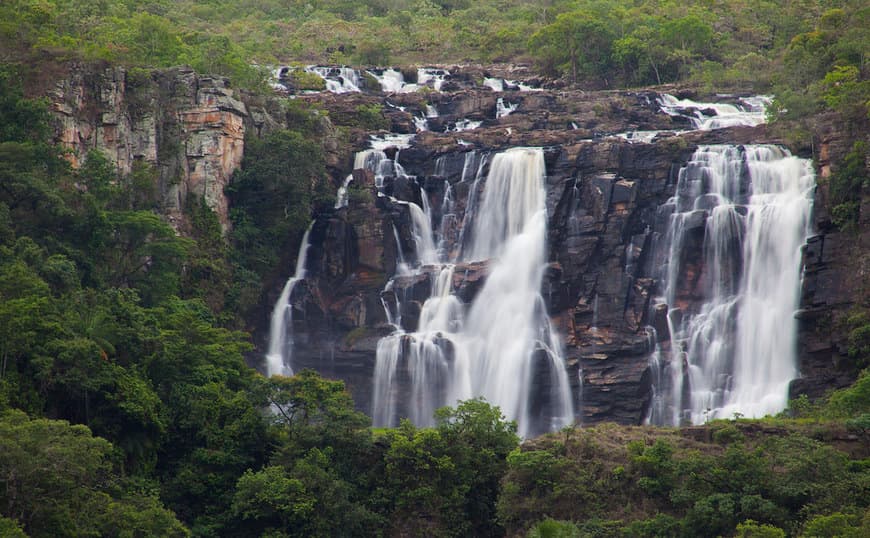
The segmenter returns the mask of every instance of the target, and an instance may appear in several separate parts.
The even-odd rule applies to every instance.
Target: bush
[[[748,520],[737,525],[735,538],[785,538],[786,534],[782,529],[768,524],[760,524],[752,520]]]
[[[362,128],[368,130],[388,130],[390,126],[390,121],[384,116],[381,105],[376,104],[360,105],[356,108],[356,115],[357,125]]]
[[[300,69],[294,69],[287,75],[292,84],[294,89],[298,91],[324,91],[326,88],[326,84],[325,80],[315,73],[310,73]]]
[[[527,534],[527,538],[580,538],[581,534],[580,530],[574,523],[565,521],[559,521],[548,518],[534,525]]]

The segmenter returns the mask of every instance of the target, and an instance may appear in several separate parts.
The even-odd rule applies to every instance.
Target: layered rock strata
[[[157,168],[163,205],[171,220],[180,219],[188,193],[201,197],[217,214],[223,227],[228,228],[228,204],[223,191],[241,162],[244,149],[245,121],[248,116],[247,108],[225,78],[199,75],[187,67],[149,72],[139,71],[129,72],[121,68],[102,68],[77,66],[49,92],[51,107],[57,122],[57,140],[69,150],[68,157],[73,166],[78,166],[92,149],[100,151],[115,164],[120,175],[129,175],[138,162]]]

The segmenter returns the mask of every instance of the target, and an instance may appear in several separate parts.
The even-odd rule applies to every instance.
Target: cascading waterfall
[[[419,87],[431,85],[437,91],[441,92],[444,82],[450,77],[450,73],[447,69],[427,67],[429,68],[419,68],[417,75],[417,83]]]
[[[507,116],[516,110],[519,104],[506,103],[503,98],[499,97],[496,104],[496,120]]]
[[[453,132],[461,132],[476,129],[481,126],[483,122],[478,120],[461,119],[455,121],[450,124],[448,131]]]
[[[353,68],[342,66],[341,67],[312,65],[305,68],[305,71],[320,76],[325,82],[327,91],[334,93],[341,93],[360,92],[360,80],[359,73]]]
[[[408,332],[401,327],[378,343],[372,414],[376,426],[395,425],[399,417],[406,416],[419,425],[431,425],[435,408],[480,395],[500,407],[508,418],[518,421],[520,434],[526,436],[570,424],[574,414],[560,340],[550,324],[540,291],[546,262],[546,218],[543,153],[540,149],[516,148],[494,156],[486,181],[477,217],[463,224],[474,227],[461,257],[465,261],[490,260],[487,280],[471,305],[466,307],[453,292],[457,260],[426,265],[425,259],[433,254],[417,252],[430,274],[431,292],[421,310],[416,331]],[[415,230],[425,230],[412,206],[412,218]],[[549,390],[532,390],[536,383],[545,383]],[[471,199],[467,211],[475,210]],[[424,241],[424,252],[432,247]],[[409,393],[400,393],[402,385]],[[477,178],[471,192],[477,189]]]
[[[491,89],[497,92],[503,92],[507,90],[516,91],[540,91],[542,88],[537,88],[519,81],[502,79],[503,78],[486,77],[483,82],[483,86]]]
[[[503,92],[505,89],[505,80],[500,78],[496,78],[486,77],[483,82],[483,85],[497,92]]]
[[[738,126],[755,126],[766,122],[766,109],[771,102],[771,98],[767,96],[757,96],[740,99],[741,107],[724,103],[703,103],[685,99],[680,99],[668,94],[662,94],[658,100],[661,110],[669,115],[687,117],[692,123],[694,128],[700,130],[710,130]]]
[[[355,153],[353,170],[361,169],[371,171],[374,176],[376,187],[382,187],[384,177],[405,175],[397,161],[389,159],[384,150],[390,147],[403,148],[409,145],[412,135],[398,135],[392,134],[370,139],[371,148]],[[346,178],[337,191],[335,209],[347,207],[348,201],[348,191],[350,184],[353,180],[352,172]]]
[[[292,293],[297,283],[305,278],[307,253],[310,246],[309,237],[313,225],[313,221],[304,234],[297,257],[295,272],[286,282],[273,310],[271,318],[268,350],[266,357],[267,376],[281,375],[286,376],[294,375],[291,362],[293,342],[292,333]]]
[[[659,259],[669,260],[659,277],[665,288],[657,303],[667,305],[670,351],[656,347],[651,359],[655,398],[647,420],[657,424],[701,423],[709,419],[735,416],[759,417],[780,411],[787,405],[788,385],[798,374],[796,362],[796,322],[794,316],[799,301],[801,248],[809,235],[814,177],[810,162],[790,155],[786,150],[773,146],[709,146],[698,148],[689,164],[679,172],[676,195],[659,209],[669,223],[657,247]],[[703,232],[703,258],[692,265],[689,251]],[[700,294],[704,302],[695,305],[689,300]]]

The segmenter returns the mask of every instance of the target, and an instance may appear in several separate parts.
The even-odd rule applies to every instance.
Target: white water
[[[671,339],[670,357],[657,348],[651,360],[657,400],[651,408],[649,422],[662,424],[701,423],[714,418],[730,418],[737,414],[748,417],[758,417],[781,411],[787,405],[788,385],[798,375],[795,346],[796,324],[794,313],[798,306],[800,284],[801,248],[809,235],[814,177],[809,161],[791,156],[787,151],[773,146],[710,146],[698,148],[690,163],[680,171],[676,194],[661,210],[671,212],[662,251],[670,261],[661,276],[666,288],[659,302],[668,304]],[[694,293],[704,295],[701,305],[692,306],[678,291],[686,275],[681,262],[691,234],[699,224],[704,227],[703,270]]]
[[[291,301],[292,293],[297,283],[305,277],[306,272],[305,268],[308,248],[310,247],[309,236],[313,225],[313,221],[304,234],[297,257],[297,261],[294,275],[289,278],[285,284],[273,310],[270,324],[269,345],[266,357],[267,376],[281,375],[286,376],[293,376],[292,361],[292,350],[293,346],[292,329],[292,305]]]
[[[429,130],[428,121],[425,116],[413,116],[412,120],[415,126],[416,132],[420,132]]]
[[[382,187],[384,177],[404,175],[403,171],[398,163],[388,158],[385,152],[386,148],[395,147],[400,149],[409,147],[413,135],[391,134],[370,137],[370,148],[356,153],[354,159],[353,170],[362,169],[371,171],[374,176],[376,186]],[[347,207],[348,201],[348,188],[353,179],[353,174],[349,174],[337,191],[335,209]]]
[[[662,94],[658,101],[663,112],[672,116],[680,116],[689,118],[696,130],[710,130],[736,126],[755,126],[766,122],[766,108],[772,100],[767,96],[758,96],[741,99],[743,106],[739,107],[731,104],[697,102],[687,99],[680,99],[668,94]],[[704,111],[714,111],[715,115],[706,115]]]
[[[461,119],[453,123],[449,129],[450,132],[460,132],[468,130],[473,130],[479,128],[483,121],[477,121],[465,119]]]
[[[501,78],[485,78],[483,84],[486,87],[488,87],[494,91],[499,92],[504,92],[505,80]]]
[[[648,131],[642,130],[630,131],[613,135],[614,136],[621,138],[631,143],[651,143],[660,133],[669,133],[678,134],[684,131],[670,131],[650,130]]]
[[[410,143],[414,136],[413,134],[389,133],[370,137],[369,146],[373,149],[382,151],[394,146],[399,149],[404,149],[410,147]]]
[[[516,110],[518,106],[518,104],[505,103],[504,98],[498,97],[496,105],[496,120],[507,116]]]
[[[384,69],[383,71],[375,70],[368,71],[368,73],[377,79],[384,93],[413,93],[425,87],[429,87],[439,91],[450,74],[447,70],[440,68],[427,67],[417,69],[417,83],[412,83],[406,82],[403,75],[400,71],[393,68]]]
[[[393,68],[387,68],[380,73],[373,71],[368,71],[368,73],[375,77],[380,84],[383,92],[388,93],[404,93],[410,91],[416,91],[416,87],[412,90],[408,89],[405,83],[404,78],[401,72]]]
[[[480,395],[500,407],[509,419],[518,421],[520,434],[525,436],[561,427],[571,422],[573,411],[560,340],[551,327],[540,291],[546,260],[546,219],[543,152],[539,149],[518,148],[494,156],[478,212],[473,195],[469,200],[469,210],[478,214],[470,222],[466,213],[465,225],[473,226],[470,249],[462,256],[466,260],[490,259],[487,280],[473,303],[467,307],[452,292],[456,264],[443,261],[436,267],[425,261],[447,249],[434,250],[429,241],[417,241],[418,255],[430,275],[431,293],[421,310],[417,327],[412,333],[401,328],[378,343],[372,414],[376,426],[394,425],[404,415],[419,425],[431,425],[435,408]],[[425,210],[425,225],[410,203],[415,236],[425,231],[431,217]],[[532,394],[534,380],[546,376],[547,394]],[[476,158],[471,152],[466,160],[466,168],[471,168]],[[408,387],[408,394],[399,394],[400,386]],[[479,176],[472,187],[472,195],[479,183]]]
[[[325,81],[327,91],[334,93],[341,93],[360,92],[360,80],[359,73],[352,68],[341,66],[342,67],[310,65],[306,67],[305,71],[318,75]]]
[[[349,174],[345,179],[343,183],[339,188],[337,192],[336,198],[336,202],[334,206],[335,209],[339,209],[348,206],[348,190],[349,186],[353,179],[353,175]]]
[[[417,131],[425,131],[429,130],[428,120],[431,119],[438,118],[439,114],[437,108],[430,104],[426,104],[425,109],[425,113],[421,113],[421,115],[412,117]]]
[[[430,86],[440,92],[444,83],[450,75],[450,72],[445,69],[428,67],[430,68],[419,68],[417,75],[417,87]]]
[[[509,80],[493,77],[491,78],[485,78],[483,82],[484,86],[498,92],[502,92],[506,90],[531,91],[541,91],[541,88],[537,88],[515,80]]]

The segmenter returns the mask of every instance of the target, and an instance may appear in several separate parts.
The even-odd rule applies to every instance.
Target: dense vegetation
[[[600,86],[635,85],[678,81],[689,77],[712,84],[754,83],[767,87],[782,69],[801,80],[782,80],[793,87],[807,87],[830,72],[839,77],[853,78],[853,67],[866,79],[868,8],[861,0],[792,0],[788,2],[761,0],[676,2],[672,0],[483,0],[380,0],[368,1],[200,0],[170,1],[10,0],[0,7],[0,41],[8,51],[53,50],[75,55],[158,67],[188,63],[200,71],[230,74],[238,84],[255,84],[259,74],[250,65],[272,65],[282,62],[312,62],[374,64],[421,62],[496,61],[533,61],[552,74],[562,74]]]
[[[251,337],[240,330],[290,244],[297,244],[313,210],[333,202],[321,143],[333,127],[322,116],[288,100],[283,111],[293,128],[246,140],[245,159],[230,188],[232,235],[225,241],[216,217],[200,199],[188,199],[181,236],[165,222],[155,169],[140,162],[126,178],[98,151],[73,170],[53,143],[46,102],[26,98],[22,83],[40,69],[42,58],[108,60],[139,68],[189,64],[201,71],[227,74],[242,87],[261,88],[265,72],[253,66],[286,62],[378,63],[460,61],[527,61],[567,83],[611,87],[691,80],[713,86],[732,83],[776,91],[775,119],[792,128],[811,130],[814,112],[833,111],[855,142],[829,183],[835,225],[854,230],[867,172],[868,36],[870,10],[860,1],[721,2],[619,1],[380,0],[375,2],[247,0],[169,1],[5,0],[0,8],[0,536],[496,536],[529,532],[530,536],[863,536],[870,532],[870,464],[865,453],[845,454],[832,442],[845,435],[866,442],[870,433],[870,373],[822,404],[795,401],[787,419],[719,423],[697,430],[700,439],[676,431],[603,427],[581,431],[567,430],[519,448],[514,426],[484,402],[473,400],[439,411],[437,427],[376,430],[356,411],[342,385],[306,371],[292,378],[264,379],[244,363]],[[860,368],[870,365],[870,304],[863,304],[845,322],[850,356]],[[356,126],[376,127],[382,116],[362,107]]]

